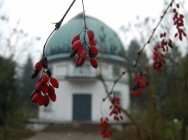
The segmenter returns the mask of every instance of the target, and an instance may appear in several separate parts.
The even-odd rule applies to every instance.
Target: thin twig
[[[45,51],[46,45],[49,39],[53,33],[57,30],[58,30],[65,18],[68,13],[74,4],[76,0],[73,0],[69,7],[68,8],[63,16],[59,22],[55,23],[55,29],[53,29],[53,30],[50,34],[45,42],[44,46],[43,47],[43,52],[42,57],[46,56],[45,55]]]
[[[63,16],[60,21],[55,24],[55,28],[58,29],[59,29],[59,28],[64,20],[66,16],[72,7],[73,5],[76,1],[77,0],[73,0],[72,2]]]
[[[112,94],[115,87],[119,80],[126,74],[130,71],[131,71],[135,68],[136,68],[139,61],[142,53],[143,53],[143,51],[147,45],[148,44],[149,44],[155,33],[161,23],[164,18],[164,17],[169,9],[172,5],[175,0],[172,0],[168,6],[167,7],[157,24],[153,30],[152,33],[149,38],[147,42],[146,42],[138,53],[138,55],[136,59],[136,61],[134,65],[127,69],[127,71],[123,72],[122,73],[114,82],[113,84],[110,92],[109,93],[108,88],[106,84],[104,79],[103,78],[101,74],[99,77],[99,78],[101,81],[104,87],[107,94],[107,96],[102,100],[104,101],[108,98],[111,102],[112,98],[110,95]],[[120,107],[121,111],[125,113],[127,117],[130,121],[137,129],[138,135],[140,135],[140,131],[139,126],[135,120],[129,113],[127,110],[122,107]]]
[[[121,111],[126,114],[126,115],[132,124],[137,128],[139,128],[139,126],[133,118],[129,113],[127,110],[120,106]],[[108,96],[107,96],[111,103],[112,97],[110,96],[110,92],[109,92],[106,84],[104,79],[102,75],[100,75],[99,78],[101,81],[103,85]],[[103,103],[106,99],[105,97],[103,100]]]
[[[143,51],[147,45],[148,44],[149,44],[155,33],[162,21],[167,13],[167,12],[172,5],[175,0],[172,0],[165,10],[163,14],[155,27],[152,32],[149,38],[146,43],[145,43],[141,49],[138,53],[135,64],[131,67],[127,69],[128,70],[124,72],[115,80],[111,90],[112,93],[113,91],[113,90],[116,85],[121,78],[130,71],[131,71],[135,68],[137,67],[138,63],[143,52]]]

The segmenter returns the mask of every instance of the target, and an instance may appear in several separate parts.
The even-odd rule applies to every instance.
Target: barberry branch
[[[141,134],[140,131],[139,126],[137,122],[135,120],[127,110],[120,106],[119,106],[121,111],[124,113],[125,113],[125,114],[132,124],[136,127],[138,134],[138,135]],[[109,93],[108,88],[102,75],[100,74],[98,77],[99,79],[102,83],[106,92],[107,96],[107,97],[103,98],[103,101],[102,102],[106,101],[107,98],[111,101],[110,102],[112,101],[112,97],[110,96],[112,93],[112,91],[110,91]]]
[[[42,57],[46,56],[45,55],[45,48],[48,41],[52,34],[57,30],[58,30],[65,18],[72,7],[76,1],[77,0],[73,0],[69,7],[68,8],[63,16],[59,22],[55,23],[55,29],[53,29],[53,30],[49,35],[46,41],[45,42],[44,46],[43,47],[43,52]]]
[[[163,14],[160,18],[160,19],[155,27],[154,27],[152,32],[145,44],[144,44],[140,50],[137,54],[137,56],[135,64],[126,70],[127,71],[122,72],[122,74],[114,81],[111,91],[112,94],[114,88],[118,82],[123,76],[129,72],[130,72],[136,68],[140,59],[141,55],[142,55],[143,51],[145,48],[150,42],[159,26],[167,13],[170,7],[171,7],[175,0],[172,0],[169,4],[165,10]]]

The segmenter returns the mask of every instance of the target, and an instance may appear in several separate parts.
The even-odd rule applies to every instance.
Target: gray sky
[[[44,43],[46,39],[50,33],[54,28],[53,22],[59,21],[72,1],[73,0],[5,0],[4,4],[13,23],[19,19],[20,21],[20,26],[28,33],[33,36],[39,36],[42,38],[38,45],[41,46],[41,50]],[[164,0],[84,0],[85,6],[86,14],[98,18],[104,22],[112,28],[119,34],[119,30],[122,25],[127,26],[129,22],[135,21],[135,17],[138,16],[142,19],[149,16],[150,17],[158,19],[162,13],[164,6]],[[65,19],[64,24],[70,19],[82,11],[81,0],[77,0]],[[184,6],[188,7],[187,1]],[[169,2],[172,0],[166,0]],[[180,0],[181,2],[184,0]]]

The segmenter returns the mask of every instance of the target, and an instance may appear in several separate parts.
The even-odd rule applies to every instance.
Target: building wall
[[[56,90],[57,100],[48,107],[47,108],[43,107],[40,107],[39,112],[39,118],[51,121],[71,122],[73,118],[73,94],[91,94],[92,99],[91,102],[91,118],[92,122],[99,122],[99,120],[101,116],[101,105],[102,99],[107,96],[106,95],[105,89],[103,85],[100,80],[99,81],[96,77],[101,71],[106,81],[106,83],[109,91],[111,89],[114,81],[115,76],[113,72],[114,65],[105,63],[101,64],[99,68],[97,70],[92,68],[87,63],[83,66],[79,68],[76,68],[73,63],[69,62],[61,62],[59,63],[55,63],[50,66],[52,69],[54,77],[58,78],[60,84],[59,89]],[[129,98],[128,77],[126,76],[115,86],[114,90],[115,92],[119,92],[121,97],[122,105],[124,108],[128,109],[129,105]],[[108,100],[102,103],[102,111],[104,116],[109,114],[109,109],[110,103]],[[123,68],[119,66],[117,67],[121,70],[119,71],[123,70]]]

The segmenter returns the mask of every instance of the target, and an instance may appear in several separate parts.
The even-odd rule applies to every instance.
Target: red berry
[[[98,49],[94,46],[92,44],[90,49],[92,54],[95,56],[98,54]]]
[[[80,56],[81,53],[84,49],[83,45],[82,47],[81,45],[78,49],[78,54],[77,52],[78,56]]]
[[[38,102],[39,107],[40,106],[44,105],[43,96],[42,94],[39,101]]]
[[[50,97],[51,101],[55,102],[56,100],[56,94],[54,94],[54,95],[51,99]]]
[[[56,79],[52,77],[50,79],[50,83],[51,83],[53,87],[58,88],[59,87],[59,83],[58,83],[57,79]]]
[[[35,64],[35,68],[40,71],[41,70],[43,66],[42,67],[42,62],[40,61]]]
[[[41,82],[44,84],[46,84],[49,80],[49,78],[47,74],[45,73],[42,74]]]
[[[93,57],[91,58],[90,59],[90,63],[93,68],[97,68],[98,67],[98,63],[96,59]]]
[[[95,40],[89,40],[89,44],[95,46],[96,46],[96,44]]]
[[[48,96],[46,95],[44,95],[43,98],[43,102],[45,107],[47,107],[48,106],[50,101]]]
[[[38,102],[40,99],[41,94],[39,93],[35,93],[32,97],[32,102],[37,103],[38,103]]]
[[[48,85],[46,84],[42,86],[42,92],[46,94],[47,92],[48,94]]]
[[[78,49],[82,44],[81,40],[78,40],[74,42],[72,46],[72,49],[77,50],[78,50]]]
[[[89,40],[93,40],[94,38],[94,32],[92,30],[88,30],[87,32]]]
[[[35,89],[36,92],[40,92],[42,89],[42,84],[39,80],[39,82],[37,82]]]
[[[83,65],[85,61],[85,59],[80,58],[82,57],[77,57],[76,60],[76,67]]]
[[[54,88],[50,85],[49,84],[48,90],[48,94],[50,98],[53,98],[55,96],[55,92]]]
[[[86,59],[87,55],[87,51],[83,50],[82,50],[79,56],[83,59]]]
[[[79,35],[75,35],[72,39],[72,44],[76,41],[80,39],[80,36]]]

